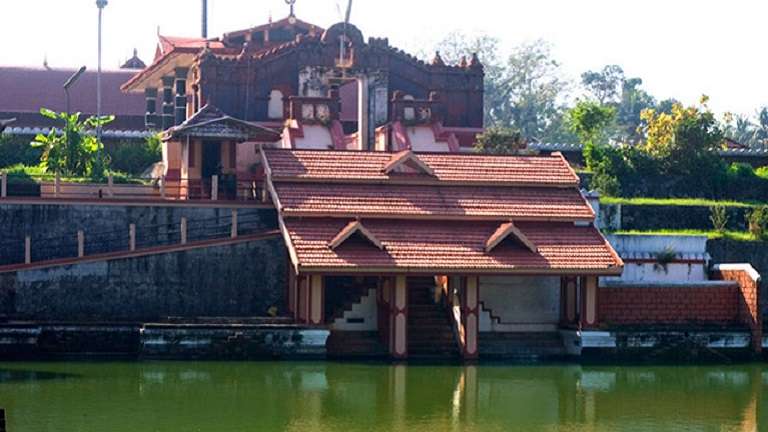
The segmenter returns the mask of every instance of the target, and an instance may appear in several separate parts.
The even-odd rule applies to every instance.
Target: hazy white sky
[[[576,80],[583,70],[600,68],[609,62],[621,65],[628,75],[643,77],[646,89],[659,98],[673,97],[692,103],[704,92],[712,98],[711,105],[718,111],[752,114],[759,105],[768,105],[768,55],[764,46],[768,39],[768,0],[612,0],[355,0],[352,20],[367,36],[387,36],[392,44],[414,53],[438,40],[453,29],[470,33],[485,32],[499,37],[507,48],[528,40],[543,38],[553,43],[556,57],[563,63],[565,73]],[[0,0],[0,41],[0,65],[41,65],[45,56],[52,67],[96,66],[96,9],[95,0]],[[148,62],[152,60],[158,25],[162,34],[182,36],[198,36],[200,32],[200,0],[110,0],[105,12],[104,68],[115,68],[137,48],[141,58]],[[209,37],[267,22],[270,11],[276,20],[286,16],[288,9],[283,0],[209,0]],[[336,5],[347,0],[297,0],[297,15],[302,19],[325,27],[340,20]]]

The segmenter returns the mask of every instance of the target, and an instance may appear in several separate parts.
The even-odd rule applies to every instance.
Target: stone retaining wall
[[[38,269],[23,270],[11,273],[0,274],[0,316],[6,315],[12,319],[23,319],[43,321],[95,322],[136,322],[162,319],[167,316],[188,317],[204,316],[215,317],[241,317],[264,316],[272,305],[277,306],[280,313],[285,314],[285,300],[287,267],[287,251],[280,236],[267,239],[152,255]]]

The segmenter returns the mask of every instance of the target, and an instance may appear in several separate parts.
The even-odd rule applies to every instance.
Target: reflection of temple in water
[[[510,430],[571,430],[586,431],[633,425],[634,430],[655,430],[666,429],[707,430],[717,423],[722,431],[758,431],[760,425],[768,428],[768,418],[762,394],[768,387],[768,373],[757,366],[710,368],[705,372],[694,375],[665,367],[615,367],[549,366],[512,368],[467,366],[462,368],[424,366],[428,371],[412,366],[395,365],[386,368],[386,374],[375,368],[350,366],[351,374],[346,367],[329,366],[302,373],[297,382],[310,401],[286,430],[305,430],[310,424],[313,430],[341,430],[361,427],[355,415],[361,414],[376,427],[372,430],[404,430],[417,426],[422,430]]]

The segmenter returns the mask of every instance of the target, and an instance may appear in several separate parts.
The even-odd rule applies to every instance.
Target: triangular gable
[[[394,154],[384,167],[383,171],[386,174],[390,174],[394,172],[400,172],[407,171],[408,167],[418,173],[425,174],[431,176],[435,176],[434,171],[414,153],[410,150],[405,150]]]
[[[337,249],[340,246],[347,240],[355,234],[359,234],[366,239],[372,244],[378,248],[384,250],[384,245],[358,220],[351,222],[347,225],[329,242],[328,246],[333,250]]]
[[[501,224],[493,234],[487,239],[485,246],[485,252],[489,254],[492,250],[506,239],[512,237],[529,250],[534,253],[538,253],[538,248],[516,227],[512,221]]]

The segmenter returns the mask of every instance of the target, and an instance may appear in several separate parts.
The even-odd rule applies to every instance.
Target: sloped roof
[[[542,157],[519,157],[437,154],[418,154],[418,158],[433,175],[394,172],[387,175],[386,166],[409,160],[404,153],[281,150],[262,148],[268,188],[279,211],[283,234],[298,272],[407,272],[441,274],[453,273],[582,274],[621,274],[623,263],[597,229],[593,227],[594,213],[578,189],[577,178],[561,155]],[[349,220],[365,220],[366,234],[383,247],[374,247],[368,242],[338,242],[339,232],[353,232]]]
[[[274,130],[228,116],[215,106],[210,105],[206,105],[180,125],[174,127],[165,132],[163,136],[165,140],[180,136],[187,136],[201,138],[215,138],[247,140],[267,135],[273,137],[276,141],[281,136]]]
[[[442,183],[501,185],[526,185],[548,187],[578,187],[579,178],[560,154],[548,156],[499,156],[439,153],[435,154],[420,153],[418,157],[434,172],[434,179],[417,179],[422,182],[436,181]],[[414,182],[410,176],[397,173],[388,174],[383,171],[393,154],[382,152],[264,149],[264,152],[270,166],[272,178],[276,180],[287,179],[294,181],[313,181],[359,183],[396,182]]]
[[[51,127],[55,122],[40,115],[39,110],[44,107],[57,111],[65,111],[65,94],[62,86],[76,70],[72,69],[53,69],[9,66],[0,68],[0,117],[17,117],[16,127]],[[108,129],[144,129],[144,117],[146,109],[146,102],[144,96],[139,94],[125,94],[120,89],[121,84],[134,75],[136,71],[124,70],[104,70],[102,74],[102,113],[116,115],[116,120],[104,127]],[[96,91],[97,76],[95,70],[87,70],[70,89],[70,109],[74,112],[81,112],[85,115],[95,115],[97,110]]]
[[[395,217],[422,218],[505,220],[511,218],[518,220],[577,220],[590,221],[594,219],[594,212],[576,188],[554,188],[479,186],[395,185],[365,185],[277,182],[274,185],[280,199],[281,209],[288,216],[320,216],[343,217],[353,215],[362,217],[391,218]]]
[[[366,220],[365,226],[383,245],[384,249],[357,243],[343,245],[335,249],[328,248],[328,243],[348,222],[343,220],[320,218],[285,218],[285,226],[302,272],[325,272],[330,271],[375,273],[396,271],[401,272],[442,274],[461,273],[515,273],[520,274],[559,273],[620,274],[622,263],[600,233],[593,227],[579,227],[566,223],[518,223],[518,229],[537,247],[538,253],[506,243],[499,245],[488,253],[485,249],[487,240],[498,228],[498,224],[493,222],[454,221]]]

